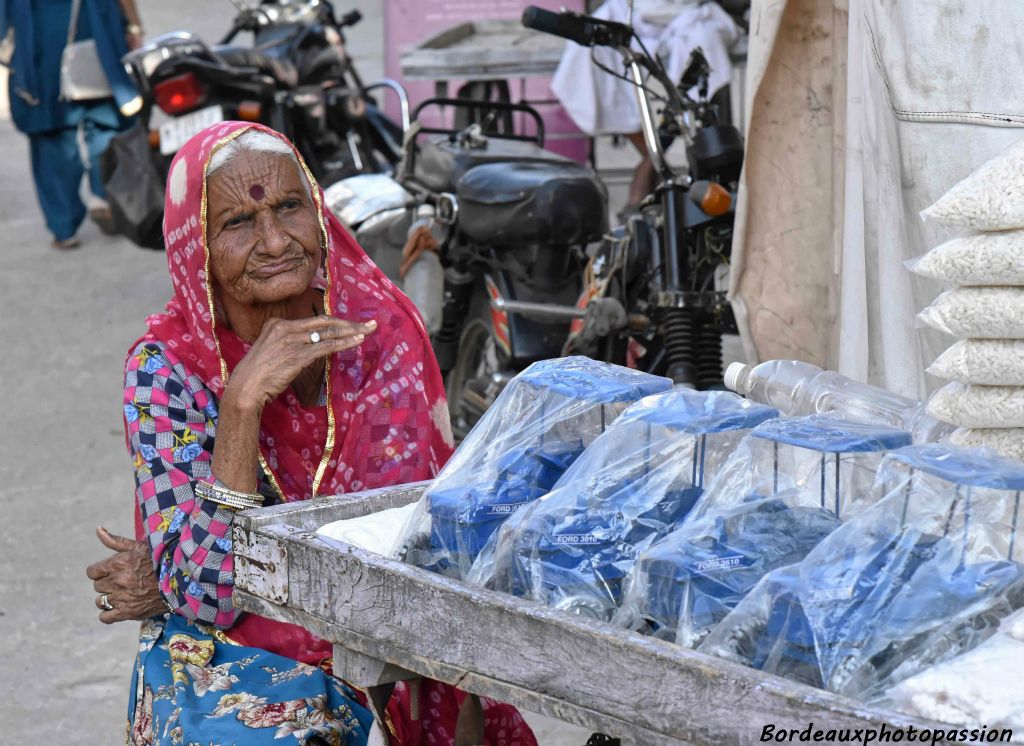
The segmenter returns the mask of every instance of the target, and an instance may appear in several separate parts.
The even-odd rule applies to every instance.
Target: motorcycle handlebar
[[[361,12],[357,9],[344,15],[338,22],[339,29],[353,26],[360,22],[363,17]]]
[[[627,25],[569,12],[557,13],[529,5],[523,12],[522,25],[528,28],[558,36],[575,42],[583,46],[605,46],[620,47],[629,45],[633,35],[632,29]]]

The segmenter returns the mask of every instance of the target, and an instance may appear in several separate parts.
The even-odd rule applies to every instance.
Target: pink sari
[[[443,384],[425,327],[415,307],[372,262],[324,204],[323,193],[304,164],[327,247],[325,266],[314,282],[324,293],[324,314],[355,321],[377,320],[378,330],[356,348],[329,357],[326,374],[327,406],[303,407],[289,389],[266,406],[262,415],[259,448],[262,471],[285,502],[431,479],[451,456],[453,445]],[[286,141],[282,135],[260,125],[224,121],[193,137],[175,156],[168,180],[164,222],[165,245],[174,294],[164,313],[147,318],[149,332],[138,341],[160,340],[219,397],[233,370],[251,346],[218,322],[213,289],[208,282],[209,264],[206,236],[206,173],[211,156],[220,147],[249,129],[260,129]],[[423,681],[423,708],[412,706],[408,688],[400,685],[388,708],[398,744],[450,744],[462,694],[439,682]],[[235,641],[315,665],[332,654],[331,645],[301,628],[248,614],[226,632]],[[527,725],[513,708],[485,701],[488,744],[507,746],[536,744]],[[414,721],[409,713],[416,709],[423,713]],[[143,536],[137,512],[137,531]]]

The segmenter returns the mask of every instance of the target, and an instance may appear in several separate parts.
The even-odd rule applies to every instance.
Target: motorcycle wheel
[[[447,393],[452,426],[456,442],[461,442],[490,406],[504,387],[500,374],[502,370],[497,348],[489,324],[478,317],[467,323],[461,335],[455,365],[449,373],[447,381]]]

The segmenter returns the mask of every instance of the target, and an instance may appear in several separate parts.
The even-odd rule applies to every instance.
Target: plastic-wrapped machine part
[[[465,578],[477,555],[500,525],[519,508],[548,493],[577,457],[630,406],[644,397],[671,389],[671,380],[582,357],[568,357],[535,363],[514,378],[476,425],[428,489],[405,530],[402,544],[406,562],[454,577]]]
[[[612,622],[695,648],[707,634],[771,570],[799,561],[847,517],[852,501],[870,490],[884,452],[910,444],[908,432],[883,426],[861,424],[813,414],[804,418],[770,420],[754,429],[724,465],[681,526],[639,553],[621,605]]]
[[[892,686],[933,665],[976,647],[997,629],[1001,620],[1024,603],[1023,530],[1024,465],[981,449],[968,449],[944,443],[906,447],[889,455],[880,469],[873,493],[878,501],[854,516],[812,550],[802,561],[770,573],[707,637],[699,650],[859,699],[875,701]]]
[[[609,620],[620,600],[621,584],[631,568],[637,552],[650,541],[669,532],[686,516],[710,480],[750,429],[779,414],[775,409],[753,403],[729,392],[702,392],[678,390],[645,398],[627,409],[621,417],[588,447],[550,493],[521,510],[503,524],[477,558],[469,577],[470,582],[536,600],[572,613]]]

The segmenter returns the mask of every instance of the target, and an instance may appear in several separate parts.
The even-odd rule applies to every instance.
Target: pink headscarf
[[[409,299],[377,268],[324,205],[323,193],[295,150],[312,192],[327,248],[324,273],[313,282],[324,288],[324,313],[353,321],[377,320],[378,328],[360,346],[331,356],[327,366],[328,406],[303,407],[288,389],[265,407],[261,420],[260,449],[262,470],[284,499],[289,501],[431,479],[453,452],[443,384],[422,319]],[[251,348],[216,317],[214,292],[208,280],[210,262],[206,238],[206,172],[213,152],[249,129],[262,131],[288,142],[282,135],[258,124],[226,122],[212,126],[192,139],[175,155],[168,181],[164,225],[166,251],[175,294],[163,313],[147,318],[149,333],[142,340],[158,338],[219,396],[232,370]]]

